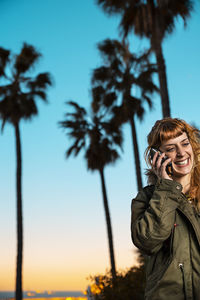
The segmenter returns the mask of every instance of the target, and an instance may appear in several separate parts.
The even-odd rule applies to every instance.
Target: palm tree
[[[129,51],[128,43],[125,42],[121,43],[119,41],[107,39],[99,44],[98,47],[104,63],[102,66],[94,70],[92,79],[93,89],[93,109],[96,113],[100,107],[110,108],[110,112],[113,116],[113,121],[119,126],[127,122],[130,124],[132,136],[133,148],[138,190],[142,189],[142,180],[137,135],[135,123],[135,119],[136,115],[142,121],[145,110],[142,102],[147,102],[150,108],[153,106],[150,97],[154,92],[159,90],[158,89],[152,80],[152,76],[156,69],[154,65],[149,63],[149,58],[150,52],[147,51],[137,56]],[[140,93],[140,96],[133,95],[133,87],[138,89]],[[106,91],[110,91],[109,98],[104,96]],[[118,104],[120,97],[122,102]]]
[[[150,40],[151,46],[155,54],[157,62],[161,96],[162,110],[163,117],[170,117],[170,109],[165,62],[162,47],[162,42],[166,35],[172,33],[175,27],[175,21],[180,16],[184,21],[185,26],[186,24],[186,20],[190,15],[194,5],[194,1],[190,0],[125,0],[95,0],[103,9],[106,12],[110,15],[115,14],[120,14],[121,16],[120,29],[124,36],[127,36],[132,30],[140,37],[146,37]]]
[[[71,101],[68,103],[73,110],[71,113],[67,112],[64,121],[59,122],[62,128],[67,129],[67,135],[73,140],[73,144],[69,148],[66,153],[67,158],[73,153],[76,157],[82,149],[85,152],[84,156],[87,162],[88,169],[92,171],[98,171],[100,176],[103,198],[103,202],[105,213],[109,246],[111,269],[113,280],[116,278],[116,272],[114,252],[112,231],[110,214],[104,174],[104,170],[107,165],[115,162],[119,157],[118,147],[120,149],[122,142],[121,130],[108,120],[106,115],[99,112],[96,116],[94,115],[90,118],[86,110],[75,102]]]
[[[0,47],[0,78],[1,82],[0,89],[0,118],[2,121],[2,132],[6,123],[10,123],[14,127],[16,142],[16,156],[17,160],[16,181],[17,207],[17,254],[16,277],[16,300],[22,300],[22,276],[23,254],[23,222],[22,199],[22,160],[21,145],[20,126],[20,122],[22,119],[27,120],[31,120],[34,115],[37,115],[38,111],[35,101],[39,98],[46,102],[46,90],[48,85],[51,85],[50,75],[47,73],[40,73],[35,77],[31,77],[28,74],[38,60],[41,55],[37,52],[33,46],[24,43],[23,47],[18,55],[12,56],[11,55],[10,51]]]

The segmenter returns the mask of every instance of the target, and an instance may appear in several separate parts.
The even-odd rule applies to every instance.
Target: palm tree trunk
[[[131,128],[132,136],[133,147],[134,153],[134,158],[136,170],[137,184],[138,190],[142,189],[143,185],[142,182],[141,169],[140,162],[139,151],[137,139],[136,127],[135,126],[134,116],[129,119]]]
[[[22,166],[21,147],[20,134],[19,127],[19,123],[16,123],[15,126],[16,147],[17,164],[16,175],[16,181],[17,201],[17,256],[16,285],[15,299],[17,300],[21,300],[23,298],[22,293],[22,272],[23,252],[23,230],[22,209],[22,182],[21,184],[22,178]]]
[[[163,34],[160,30],[160,26],[159,19],[162,18],[161,16],[156,13],[154,0],[148,0],[148,4],[147,4],[150,10],[150,13],[152,25],[152,29],[151,46],[155,53],[157,63],[159,80],[161,98],[162,108],[162,112],[163,118],[171,116],[170,109],[169,97],[168,92],[168,86],[167,82],[166,69],[164,57],[162,49],[162,44]]]
[[[103,201],[105,213],[106,218],[107,230],[109,246],[110,257],[111,269],[112,277],[114,281],[116,278],[116,274],[115,261],[114,254],[113,239],[112,234],[111,221],[109,209],[107,195],[105,183],[104,172],[102,168],[100,171],[99,169],[100,174],[101,182],[103,197]]]
[[[170,117],[171,113],[170,112],[170,107],[168,91],[167,82],[166,69],[164,57],[163,55],[161,43],[156,43],[155,51],[158,69],[159,81],[160,85],[160,89],[162,105],[162,112],[163,118],[166,117]]]

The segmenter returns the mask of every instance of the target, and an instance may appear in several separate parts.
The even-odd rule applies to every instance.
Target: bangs
[[[160,137],[159,139],[161,144],[163,143],[161,142],[167,141],[167,140],[175,138],[181,135],[186,131],[178,127],[174,127],[176,128],[162,128],[160,132],[159,133]]]
[[[177,119],[166,118],[166,119],[161,120],[156,122],[156,123],[152,129],[148,137],[148,142],[150,147],[152,147],[153,146],[158,148],[164,142],[170,139],[176,138],[185,132],[187,133],[184,123]]]

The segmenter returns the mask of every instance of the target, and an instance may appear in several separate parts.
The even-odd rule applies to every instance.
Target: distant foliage
[[[112,273],[108,272],[104,275],[89,277],[92,282],[90,288],[90,299],[99,300],[144,300],[145,278],[145,273],[144,260],[140,258],[140,265],[132,267],[126,271],[118,272],[115,282],[113,283],[111,274]]]

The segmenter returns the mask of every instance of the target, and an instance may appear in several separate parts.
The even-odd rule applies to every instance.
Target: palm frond
[[[80,144],[80,140],[76,140],[74,144],[66,151],[66,158],[67,158],[73,154],[74,154],[75,158],[79,153],[84,147],[85,145],[85,140],[82,140]]]
[[[29,80],[28,79],[27,86],[28,87],[32,89],[30,90],[45,90],[47,88],[48,84],[49,86],[52,85],[52,80],[50,74],[46,72],[47,73],[41,73],[36,76],[36,78]]]
[[[40,53],[36,51],[36,49],[31,45],[26,44],[28,43],[24,43],[21,51],[19,55],[17,55],[15,61],[14,66],[15,70],[16,68],[17,74],[22,74],[26,72],[32,68],[41,55]]]
[[[40,90],[36,91],[31,92],[32,97],[33,96],[36,96],[45,101],[46,103],[47,99],[47,96],[45,92]]]
[[[145,111],[144,107],[140,106],[138,106],[138,108],[136,112],[136,114],[139,120],[142,121],[143,121],[144,116],[145,112]]]
[[[153,104],[151,98],[145,94],[142,95],[142,96],[144,100],[146,100],[147,103],[149,107],[149,109],[152,109],[153,108]]]
[[[124,8],[126,4],[126,1],[120,0],[96,0],[97,4],[100,5],[105,12],[109,14],[118,13],[120,13]]]
[[[0,76],[5,76],[5,69],[10,60],[9,61],[10,51],[5,49],[1,47],[0,48]]]
[[[92,84],[99,83],[101,82],[102,83],[108,80],[109,78],[110,80],[111,72],[110,68],[109,68],[105,66],[101,66],[101,67],[94,69],[92,77]]]
[[[68,104],[72,107],[74,108],[77,113],[80,113],[80,115],[86,115],[87,113],[85,109],[86,108],[81,107],[79,104],[74,101],[68,101],[67,104]]]
[[[0,71],[1,75],[3,74],[5,78],[10,80],[5,81],[0,87],[0,117],[3,122],[3,127],[7,121],[13,125],[14,125],[22,119],[26,120],[30,120],[34,116],[38,114],[38,111],[36,103],[36,98],[40,98],[46,101],[47,97],[46,90],[47,86],[51,84],[51,79],[49,73],[41,73],[35,77],[27,76],[26,77],[25,72],[29,70],[33,66],[40,56],[33,46],[24,43],[24,44],[19,54],[14,56],[13,60],[9,59],[10,52],[0,47]],[[9,75],[7,77],[6,71]]]

